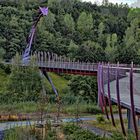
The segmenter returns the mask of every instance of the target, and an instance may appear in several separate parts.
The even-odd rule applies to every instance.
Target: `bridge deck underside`
[[[121,105],[126,108],[127,108],[131,109],[130,94],[130,86],[129,79],[129,75],[127,72],[127,77],[123,78],[119,80],[120,90]],[[134,73],[134,80],[133,78],[134,86],[134,96],[135,108],[137,113],[140,113],[140,74],[136,73]],[[117,103],[116,85],[116,81],[112,81],[113,82],[110,82],[111,98],[113,102]],[[107,85],[105,85],[105,93],[107,96]]]
[[[97,76],[97,71],[93,71],[92,69],[92,71],[86,70],[70,69],[61,68],[57,68],[43,67],[38,67],[41,69],[48,72],[64,73],[68,74],[81,75],[85,75],[89,76],[87,75],[92,76]]]

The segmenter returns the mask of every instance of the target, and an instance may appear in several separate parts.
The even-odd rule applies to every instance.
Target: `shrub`
[[[89,104],[86,109],[87,111],[87,113],[91,113],[96,114],[102,113],[101,109],[97,106]]]
[[[66,125],[63,127],[64,133],[66,136],[66,140],[104,140],[102,138],[91,132],[87,130],[85,130],[81,128],[80,127],[73,124],[70,124]]]
[[[64,134],[68,135],[72,134],[76,131],[80,129],[80,127],[73,124],[68,124],[63,126],[63,130]]]
[[[124,134],[120,133],[116,132],[115,134],[114,132],[110,140],[126,140],[126,138],[122,135]],[[135,140],[136,139],[133,133],[132,132],[128,132],[127,139],[128,140]]]
[[[47,135],[44,140],[57,140],[56,132],[54,131],[49,131],[48,130]]]
[[[96,114],[96,119],[98,123],[106,122],[105,121],[105,119],[103,115],[101,114],[97,115]]]

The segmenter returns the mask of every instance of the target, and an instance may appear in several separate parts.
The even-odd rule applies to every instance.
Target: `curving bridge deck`
[[[120,88],[119,87],[120,93],[120,101],[122,106],[126,108],[131,109],[130,91],[130,79],[129,81],[130,77],[128,72],[126,75],[126,77],[122,78],[119,80]],[[136,113],[140,113],[140,73],[134,73],[134,81],[133,79],[134,83],[134,101],[135,109]],[[116,80],[110,82],[110,86],[111,100],[116,103],[117,103],[117,99],[116,86]],[[107,91],[108,93],[107,85],[106,83],[104,87],[106,96],[108,96]]]
[[[65,73],[72,74],[86,75],[97,76],[97,64],[88,63],[72,62],[62,62],[48,61],[47,63],[45,62],[39,63],[38,65],[40,69],[45,70],[49,72]]]

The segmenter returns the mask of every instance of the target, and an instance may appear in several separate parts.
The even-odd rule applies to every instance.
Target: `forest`
[[[5,51],[4,58],[9,59],[14,56],[18,52],[23,52],[26,46],[26,40],[32,24],[33,19],[36,17],[37,10],[39,6],[44,6],[49,7],[49,15],[41,20],[37,30],[36,35],[34,39],[33,50],[42,51],[47,51],[56,53],[59,55],[64,55],[73,58],[80,61],[91,62],[100,62],[102,61],[115,63],[119,61],[121,63],[131,63],[132,61],[136,64],[140,64],[140,17],[140,9],[136,8],[137,9],[130,8],[126,5],[122,4],[114,4],[110,3],[106,0],[103,1],[102,5],[98,6],[99,5],[83,2],[79,0],[48,0],[39,2],[38,0],[5,0],[7,1],[2,0],[0,3],[0,18],[2,19],[0,22],[0,47]]]

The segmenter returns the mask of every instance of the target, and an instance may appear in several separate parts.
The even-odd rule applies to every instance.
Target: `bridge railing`
[[[114,101],[118,102],[117,101],[117,89],[116,85],[117,83],[117,79],[118,77],[119,85],[119,89],[120,99],[121,103],[125,105],[125,106],[130,108],[131,104],[130,91],[130,78],[131,66],[127,67],[129,65],[123,66],[125,65],[120,65],[118,68],[117,65],[112,65],[108,67],[106,64],[104,67],[103,65],[103,76],[104,90],[106,95],[108,96],[108,90],[111,90],[110,91],[111,97]],[[133,88],[134,104],[137,111],[138,109],[140,113],[140,85],[139,87],[140,81],[140,68],[136,67],[134,67],[132,72],[133,76]],[[108,88],[108,83],[110,88],[111,89],[109,89]],[[117,73],[118,70],[118,75]]]
[[[83,71],[81,70],[88,71],[93,71],[97,70],[97,64],[90,63],[86,63],[74,62],[66,62],[52,61],[46,61],[48,62],[44,61],[37,62],[38,64],[38,66],[43,67],[53,68],[64,69],[79,70]]]
[[[88,63],[84,62],[83,62],[72,60],[69,58],[67,58],[63,56],[59,56],[53,53],[45,52],[32,52],[30,58],[32,57],[36,58],[35,59],[35,62],[36,66],[41,67],[47,68],[62,69],[76,70],[81,71],[97,71],[98,64],[94,63],[86,62]],[[22,64],[23,65],[25,66],[29,64],[30,63],[30,59],[29,60],[23,61]]]

